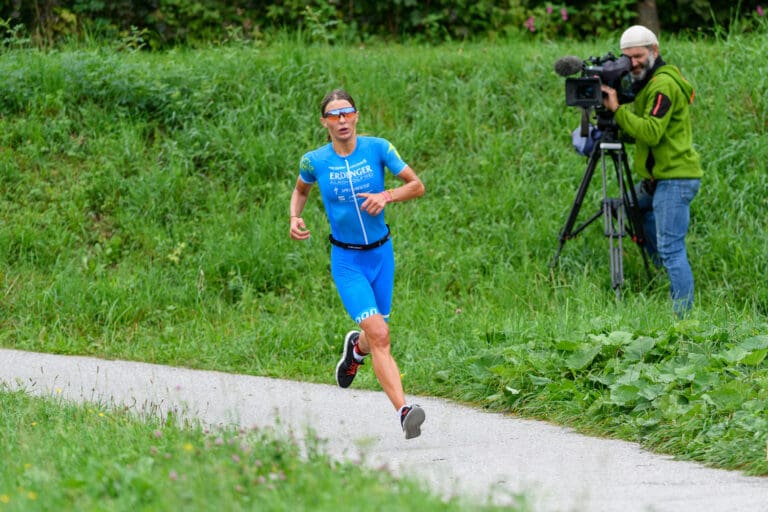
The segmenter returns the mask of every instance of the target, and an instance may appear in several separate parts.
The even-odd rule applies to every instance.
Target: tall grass
[[[697,89],[692,111],[696,143],[706,170],[701,192],[693,203],[689,250],[697,286],[695,310],[682,322],[672,315],[665,275],[645,276],[638,249],[626,242],[624,298],[618,302],[610,288],[607,242],[596,225],[565,245],[558,268],[548,267],[587,162],[570,148],[570,131],[579,124],[579,112],[564,106],[563,81],[551,68],[561,55],[599,55],[616,48],[616,40],[526,44],[515,42],[438,46],[308,46],[288,41],[269,47],[223,47],[156,54],[80,48],[50,53],[12,51],[1,54],[0,127],[0,280],[3,284],[0,343],[14,348],[121,358],[330,383],[342,333],[350,328],[328,272],[327,228],[318,195],[313,194],[304,214],[313,237],[305,244],[289,240],[287,210],[300,155],[326,141],[318,120],[320,97],[333,87],[346,87],[355,97],[361,112],[359,131],[389,138],[426,183],[427,195],[421,200],[388,207],[398,264],[392,331],[394,347],[408,392],[444,396],[643,442],[650,447],[714,464],[766,473],[768,466],[753,448],[765,445],[764,355],[768,307],[766,225],[766,37],[762,34],[711,41],[664,40],[661,54],[679,66]],[[598,207],[600,186],[595,181],[582,210]],[[355,385],[376,389],[374,376],[364,372]]]

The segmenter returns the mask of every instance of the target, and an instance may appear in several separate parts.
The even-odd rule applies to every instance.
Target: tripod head
[[[596,122],[597,128],[602,132],[601,140],[605,142],[619,142],[619,127],[615,120],[614,112],[604,108],[600,108],[596,110]]]

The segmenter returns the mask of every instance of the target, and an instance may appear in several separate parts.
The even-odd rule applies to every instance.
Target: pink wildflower
[[[536,31],[534,22],[535,21],[533,16],[531,16],[526,20],[525,25],[531,33]]]
[[[568,20],[568,13],[566,8],[562,8],[560,12],[563,20],[566,21]]]
[[[760,5],[759,4],[756,8],[757,15],[762,17],[765,14],[764,11],[763,7]]]
[[[553,10],[553,7],[551,5],[547,5],[546,9],[546,13],[548,14],[552,14]]]

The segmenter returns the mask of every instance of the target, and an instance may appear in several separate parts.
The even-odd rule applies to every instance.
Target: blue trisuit
[[[407,166],[391,143],[382,138],[359,136],[353,153],[346,157],[337,156],[330,143],[304,155],[300,162],[299,174],[302,181],[308,184],[318,183],[332,238],[343,243],[358,246],[367,246],[388,238],[389,229],[385,221],[383,212],[374,217],[359,208],[364,201],[359,193],[379,193],[384,191],[386,169],[396,176]],[[331,245],[331,273],[344,307],[357,324],[374,314],[380,314],[388,321],[390,313],[394,282],[394,255],[391,239],[382,244],[369,250],[352,249]]]

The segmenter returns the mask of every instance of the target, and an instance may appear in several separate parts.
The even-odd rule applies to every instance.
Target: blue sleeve
[[[407,165],[402,159],[393,144],[383,139],[381,139],[383,145],[382,147],[384,151],[383,158],[384,165],[395,175],[399,174]]]
[[[299,168],[299,174],[301,178],[304,182],[309,184],[314,183],[317,181],[314,171],[314,167],[311,159],[309,154],[305,154],[300,161]]]

